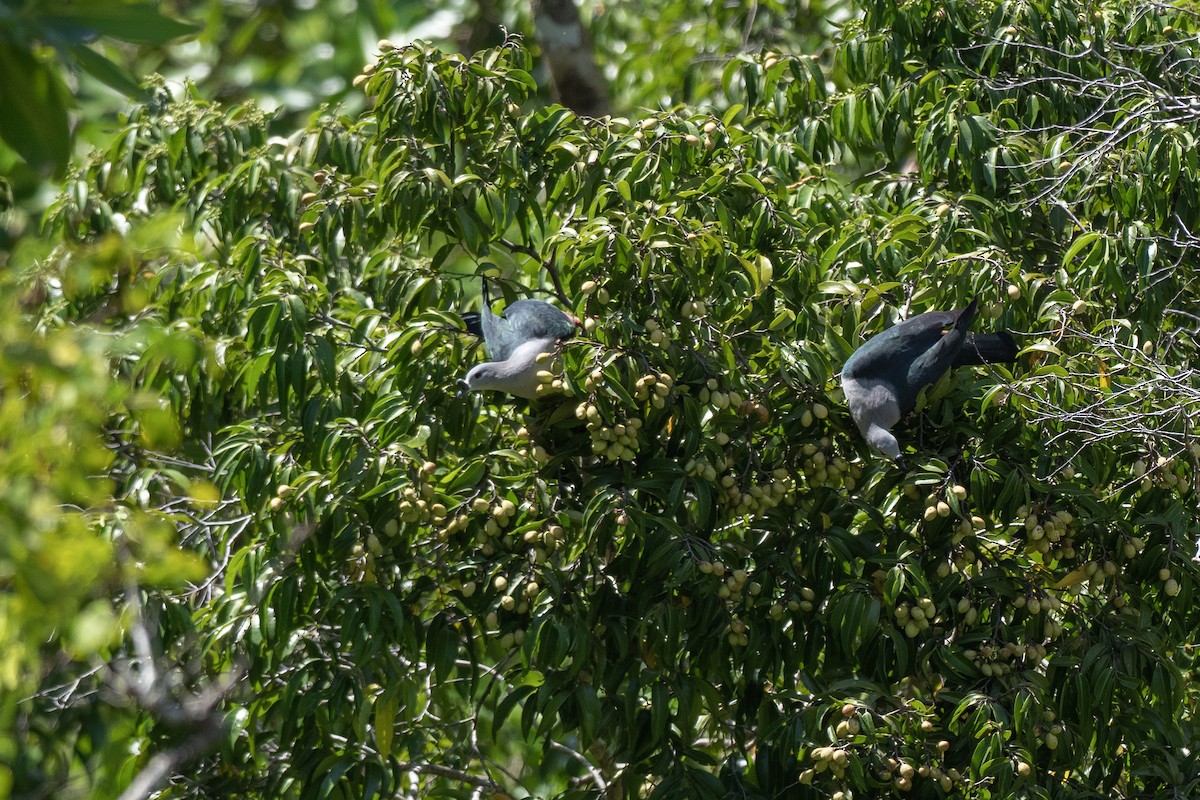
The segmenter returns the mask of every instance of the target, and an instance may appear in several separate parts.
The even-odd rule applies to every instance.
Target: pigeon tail
[[[995,363],[1010,363],[1016,360],[1019,348],[1011,334],[1005,330],[993,333],[969,335],[954,360],[953,366],[968,366]]]
[[[481,316],[479,312],[464,312],[459,315],[463,322],[468,333],[477,337],[482,337],[483,335]]]

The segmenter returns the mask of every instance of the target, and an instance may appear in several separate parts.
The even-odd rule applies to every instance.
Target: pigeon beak
[[[471,389],[470,385],[468,384],[466,380],[460,379],[458,382],[458,388],[457,397],[461,399],[467,396]]]
[[[905,457],[902,455],[895,458],[894,463],[902,470],[908,471],[908,463]]]

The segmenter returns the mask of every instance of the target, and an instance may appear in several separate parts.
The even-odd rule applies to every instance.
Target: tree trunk
[[[530,0],[538,41],[550,68],[555,100],[580,115],[596,117],[609,114],[611,110],[607,87],[596,62],[589,32],[583,25],[573,0]]]

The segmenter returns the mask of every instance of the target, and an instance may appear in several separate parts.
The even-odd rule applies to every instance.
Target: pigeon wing
[[[930,329],[937,331],[938,337],[912,363],[908,371],[908,386],[912,397],[905,397],[906,410],[911,409],[920,390],[938,380],[955,362],[969,334],[968,330],[978,305],[974,299],[966,308],[948,312],[929,312],[921,317],[932,317],[931,321],[938,324]]]
[[[486,305],[482,313],[481,324],[489,357],[495,361],[506,361],[511,357],[514,350],[526,342],[534,340],[558,340],[570,338],[575,333],[575,324],[565,313],[544,301],[536,300],[519,300],[510,304],[501,316],[494,315]]]

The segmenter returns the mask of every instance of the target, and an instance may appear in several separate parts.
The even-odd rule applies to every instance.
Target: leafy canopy
[[[560,107],[533,107],[529,54],[517,40],[467,59],[425,45],[387,46],[363,83],[373,109],[361,121],[323,117],[289,139],[272,138],[262,113],[186,100],[132,114],[124,131],[69,184],[49,220],[64,242],[23,275],[44,348],[67,336],[107,343],[107,361],[76,359],[105,403],[81,399],[80,439],[109,444],[88,469],[108,475],[98,497],[59,490],[83,510],[51,516],[131,571],[136,530],[172,529],[211,573],[178,591],[165,576],[126,576],[121,631],[144,619],[181,692],[204,694],[226,677],[223,740],[168,791],[172,796],[471,796],[473,792],[569,797],[881,796],[1050,797],[1168,796],[1196,782],[1195,602],[1195,295],[1195,126],[1181,98],[1195,94],[1192,18],[1150,5],[1060,3],[870,3],[821,57],[769,55],[731,59],[710,114],[683,107],[633,120],[583,121]],[[1025,348],[1016,366],[956,370],[928,390],[902,440],[918,452],[907,474],[868,453],[841,402],[835,374],[857,343],[905,314],[963,305],[974,295],[987,307],[977,327],[1013,330]],[[588,324],[547,366],[561,384],[528,411],[499,397],[454,398],[455,380],[482,356],[452,313],[473,305],[483,272],[495,273],[507,299],[561,292]],[[7,761],[18,792],[46,779],[63,786],[81,761],[102,785],[120,786],[179,730],[149,711],[124,715],[95,701],[72,707],[56,729],[29,728],[21,752],[54,753],[50,775]],[[86,663],[138,649],[106,638],[45,675],[27,713],[53,717],[51,686],[86,674]],[[141,743],[132,756],[104,740],[111,730]],[[62,613],[111,593],[94,583]],[[27,612],[5,636],[43,631]]]

